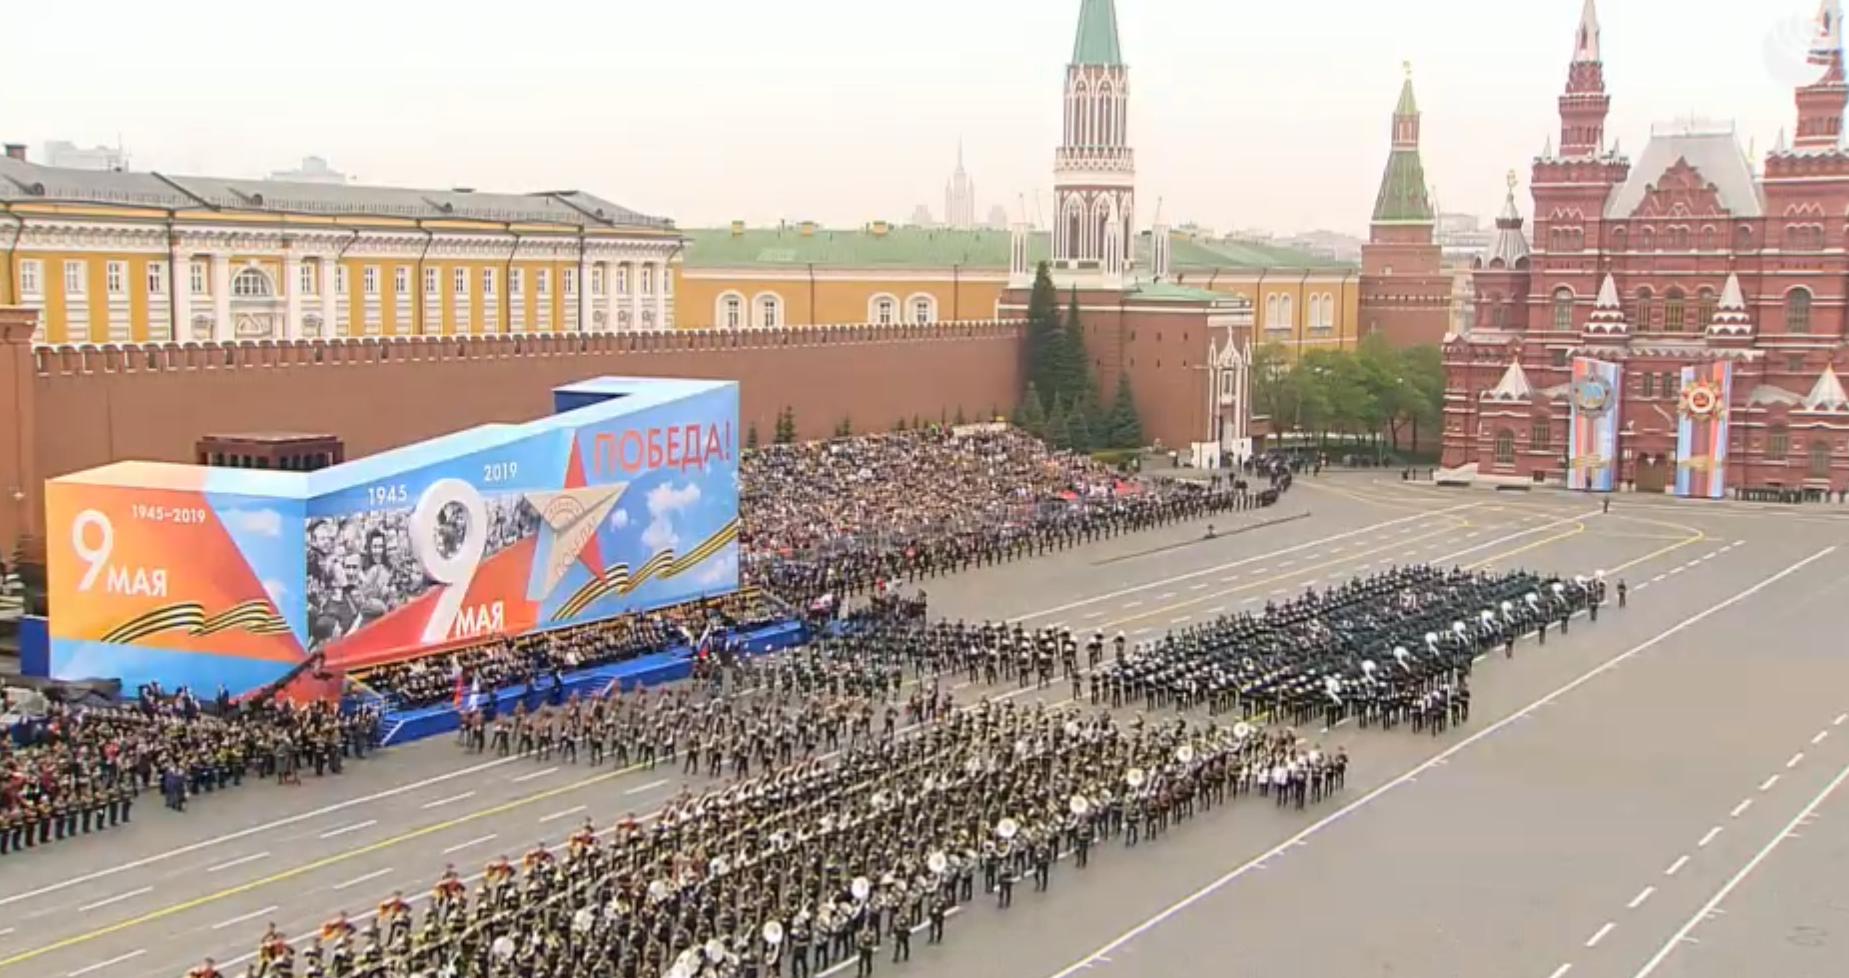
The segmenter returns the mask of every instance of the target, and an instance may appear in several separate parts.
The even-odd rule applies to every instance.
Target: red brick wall
[[[520,421],[550,413],[552,387],[602,374],[733,379],[741,382],[741,424],[770,441],[777,412],[793,406],[802,437],[826,437],[846,415],[857,431],[888,430],[899,418],[981,417],[994,408],[1011,413],[1018,391],[1022,330],[1015,322],[920,326],[795,328],[770,331],[524,337],[440,338],[92,349],[41,348],[36,351],[36,466],[39,479],[129,458],[191,462],[198,437],[213,432],[305,431],[342,437],[351,458],[482,423]],[[41,522],[34,494],[32,524]]]

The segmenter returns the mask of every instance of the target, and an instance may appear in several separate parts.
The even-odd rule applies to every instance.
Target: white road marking
[[[547,768],[516,777],[511,780],[515,783],[520,783],[546,776],[557,772],[560,769],[556,766]]]
[[[497,834],[492,833],[451,846],[443,850],[442,854],[446,855],[490,841],[497,838]]]
[[[1679,857],[1673,864],[1666,869],[1664,875],[1669,876],[1674,876],[1689,862],[1690,857],[1685,854]]]
[[[141,948],[110,959],[87,966],[68,973],[66,978],[75,978],[140,956],[146,953],[146,948]]]
[[[217,930],[240,923],[275,912],[279,908],[273,905],[268,907],[232,918],[212,925],[212,929]]]
[[[669,783],[669,779],[659,779],[624,791],[626,795],[634,795],[658,788]]]
[[[318,838],[325,839],[337,837],[352,832],[362,830],[377,824],[377,820],[373,819],[331,830],[320,834]]]
[[[1669,571],[1669,575],[1673,576],[1681,573],[1687,568],[1684,566],[1676,566]]]
[[[1207,610],[1209,611],[1205,612],[1209,615],[1218,615],[1223,614],[1226,610],[1226,606],[1218,606]]]
[[[1100,611],[1089,613],[1083,616],[1084,620],[1093,620],[1102,617],[1106,612]]]
[[[543,816],[539,820],[541,824],[547,823],[579,813],[588,810],[588,804],[581,804],[571,808]]]
[[[1220,578],[1220,583],[1231,583],[1239,579],[1240,575],[1235,574]]]
[[[1627,906],[1628,909],[1635,909],[1647,900],[1652,896],[1657,889],[1653,886],[1647,886],[1631,900]]]
[[[1706,847],[1716,837],[1722,832],[1722,827],[1718,826],[1714,826],[1698,841],[1698,847]]]
[[[1823,740],[1827,738],[1829,734],[1828,729],[1824,730],[1820,730],[1810,741],[1812,745],[1820,744]]]
[[[17,929],[13,927],[8,927],[0,930],[0,938],[11,934]]]
[[[1549,978],[1561,978],[1571,971],[1573,964],[1569,962],[1561,965],[1554,971],[1550,974]]]
[[[1136,630],[1130,634],[1133,636],[1140,636],[1153,630],[1147,626]]]
[[[1171,619],[1171,624],[1181,624],[1192,620],[1192,616],[1182,616]]]
[[[1769,790],[1779,781],[1781,776],[1778,774],[1772,774],[1759,786],[1759,791],[1764,792]]]
[[[1127,602],[1122,606],[1126,609],[1134,608],[1142,606],[1143,602],[1139,600],[1135,601]]]
[[[403,794],[508,763],[516,759],[511,757],[493,760],[401,785],[368,795],[350,799],[193,843],[161,853],[118,864],[93,872],[68,878],[21,893],[0,897],[0,906],[4,906],[149,865],[200,850],[245,838],[259,833],[295,824],[366,803]]]
[[[1731,810],[1730,817],[1737,818],[1752,805],[1753,799],[1749,797],[1743,800]]]
[[[349,888],[389,874],[394,871],[391,867],[387,867],[335,885],[333,889],[337,891]]]
[[[1284,852],[1301,840],[1364,808],[1401,785],[1413,782],[1417,776],[1496,733],[1623,663],[1747,599],[1837,551],[1836,545],[1821,549],[1725,599],[1696,612],[1559,687],[1513,713],[1485,727],[1316,821],[1278,845],[1224,874],[1143,921],[1072,964],[1054,973],[1050,978],[1068,978],[1106,956],[1248,873],[1253,867]]]
[[[1787,770],[1793,768],[1802,761],[1805,755],[1803,751],[1799,751],[1792,756],[1787,762],[1785,766]]]
[[[427,810],[467,799],[475,795],[476,791],[471,791],[429,802],[422,805],[421,808]]]
[[[206,868],[208,873],[213,873],[261,859],[271,854],[267,851],[247,855]]]
[[[1157,596],[1157,601],[1164,601],[1172,598],[1176,596],[1176,592],[1167,592]]]
[[[1210,586],[1210,582],[1205,582],[1197,584],[1191,586],[1190,590],[1203,590]]]
[[[149,886],[140,888],[110,897],[79,907],[79,913],[86,912],[152,892],[153,887]]]
[[[1604,924],[1586,941],[1584,946],[1588,948],[1596,947],[1602,939],[1610,933],[1616,926],[1615,922],[1608,921]]]
[[[1836,717],[1833,722],[1833,726],[1839,726],[1844,725],[1845,721],[1849,721],[1849,713],[1844,713]]]
[[[1685,922],[1682,926],[1632,978],[1646,978],[1656,970],[1682,939],[1686,938],[1698,923],[1705,918],[1789,836],[1795,828],[1828,799],[1849,776],[1849,766],[1845,766],[1789,823],[1711,897],[1709,901]]]

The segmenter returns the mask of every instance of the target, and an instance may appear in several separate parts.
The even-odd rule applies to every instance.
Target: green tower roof
[[[1071,63],[1077,65],[1121,65],[1122,61],[1113,0],[1083,0]]]
[[[1428,196],[1421,158],[1417,149],[1396,149],[1391,152],[1378,195],[1372,218],[1374,222],[1430,222],[1435,220]]]
[[[1395,114],[1401,116],[1414,115],[1419,114],[1410,77],[1410,72],[1404,80],[1398,103],[1395,110]]]

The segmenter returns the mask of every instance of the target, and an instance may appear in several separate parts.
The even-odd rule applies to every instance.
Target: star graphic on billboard
[[[569,487],[558,491],[526,493],[526,499],[539,513],[543,521],[540,553],[545,561],[541,601],[550,596],[575,563],[582,562],[593,576],[603,573],[604,567],[596,536],[599,527],[628,488],[625,484]]]

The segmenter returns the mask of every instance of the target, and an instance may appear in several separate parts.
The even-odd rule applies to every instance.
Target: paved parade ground
[[[1849,601],[1849,512],[1620,496],[1607,514],[1596,497],[1439,489],[1377,474],[1306,476],[1279,507],[1224,520],[1210,541],[1199,523],[1129,535],[1045,557],[926,582],[934,615],[1125,632],[1133,641],[1409,562],[1606,575],[1614,593],[1602,615],[1479,664],[1469,722],[1444,734],[1302,729],[1299,734],[1352,754],[1346,788],[1329,803],[1297,813],[1253,797],[1207,813],[1132,851],[1106,843],[1082,872],[1062,862],[1047,893],[1026,892],[1006,911],[980,898],[950,919],[945,944],[916,947],[909,965],[878,964],[878,973],[967,978],[1227,974],[1537,978],[1802,978],[1844,975],[1849,946],[1849,665],[1842,632]],[[144,795],[131,826],[9,858],[0,876],[0,978],[174,978],[208,954],[238,975],[267,923],[303,936],[343,909],[359,916],[396,890],[422,899],[447,862],[472,875],[490,858],[560,841],[588,815],[602,828],[627,812],[648,815],[689,780],[670,765],[649,772],[467,755],[444,737],[353,764],[342,778],[208,795],[177,817]],[[965,686],[956,695],[1061,703],[1069,689]],[[1629,608],[1616,609],[1616,581],[1629,585]]]

